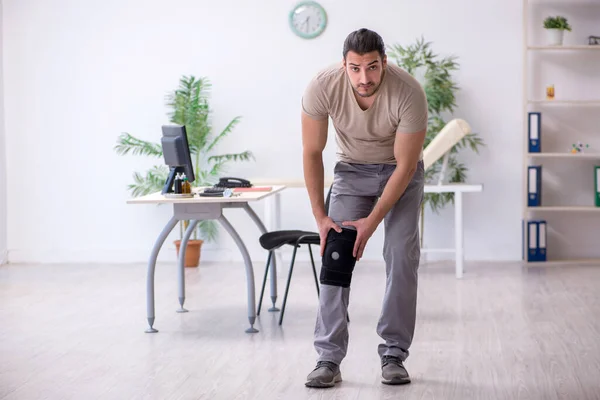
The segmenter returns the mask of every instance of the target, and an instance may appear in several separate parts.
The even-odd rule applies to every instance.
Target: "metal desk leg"
[[[251,260],[248,251],[239,235],[225,216],[221,214],[218,218],[218,220],[228,233],[229,233],[236,243],[243,257],[246,271],[247,287],[247,303],[248,318],[251,326],[246,330],[246,333],[255,333],[259,331],[253,327],[256,319],[255,290],[254,274]]]
[[[269,312],[273,312],[280,311],[276,306],[277,292],[277,285],[276,256],[271,257],[270,276],[270,289],[271,293],[272,307],[268,309]],[[255,223],[263,234],[268,232],[265,226],[258,216],[249,204],[245,203],[243,206],[244,209]]]
[[[199,221],[197,220],[191,220],[185,232],[180,244],[179,256],[178,265],[178,286],[180,309],[177,310],[178,313],[184,313],[189,311],[185,309],[184,310],[183,305],[185,301],[185,256],[187,244]]]
[[[144,332],[149,333],[154,333],[159,331],[153,328],[155,318],[154,297],[154,275],[157,257],[160,250],[165,240],[176,225],[179,220],[172,216],[171,218],[165,226],[158,237],[152,250],[150,258],[148,262],[147,273],[147,319],[150,327]]]
[[[278,192],[264,200],[264,222],[267,227],[269,231],[281,230],[281,193]],[[273,250],[273,255],[276,259],[279,265],[283,265],[283,259],[282,254],[280,249],[275,249],[277,250]]]
[[[462,278],[463,274],[464,262],[464,247],[463,240],[464,236],[463,227],[463,211],[462,192],[458,191],[454,195],[455,209],[455,264],[456,262],[455,269],[456,278]]]

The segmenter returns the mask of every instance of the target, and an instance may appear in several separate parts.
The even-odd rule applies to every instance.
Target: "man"
[[[320,233],[322,260],[320,301],[314,336],[314,345],[318,355],[317,366],[307,377],[306,387],[330,387],[341,381],[340,365],[347,352],[349,338],[347,316],[350,285],[355,264],[362,256],[369,238],[383,220],[385,238],[383,252],[387,275],[382,311],[377,327],[377,333],[385,341],[378,346],[382,370],[382,382],[388,384],[410,383],[410,378],[403,364],[408,356],[415,326],[417,290],[417,272],[420,254],[418,224],[420,206],[423,199],[424,179],[422,152],[428,118],[427,99],[422,87],[409,73],[387,62],[383,40],[377,33],[367,29],[360,29],[349,34],[344,43],[342,63],[319,72],[309,84],[302,98],[302,130],[304,175],[313,213]],[[324,206],[324,171],[322,155],[327,140],[328,116],[333,120],[338,150],[328,211]]]

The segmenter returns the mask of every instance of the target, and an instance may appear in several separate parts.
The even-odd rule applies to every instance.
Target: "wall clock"
[[[318,3],[314,1],[302,1],[295,6],[290,12],[289,17],[290,26],[293,32],[300,37],[307,39],[315,38],[322,34],[326,27],[327,23],[327,16],[323,7]]]

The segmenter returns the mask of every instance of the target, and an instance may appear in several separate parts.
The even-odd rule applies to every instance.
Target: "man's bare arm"
[[[328,119],[314,120],[303,112],[301,118],[302,126],[303,160],[304,177],[310,201],[313,214],[317,220],[321,219],[326,216],[324,205],[324,197],[323,193],[324,187],[324,170],[322,154],[327,142],[328,124]]]
[[[394,153],[397,165],[395,170],[390,177],[379,200],[368,218],[376,225],[380,223],[388,212],[404,193],[415,172],[421,151],[425,140],[426,130],[423,130],[416,133],[411,133],[407,134],[401,133],[396,134],[394,149]]]

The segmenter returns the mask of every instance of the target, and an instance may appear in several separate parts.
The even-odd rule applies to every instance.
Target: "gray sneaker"
[[[393,356],[383,356],[381,360],[382,366],[382,383],[392,385],[396,385],[410,383],[410,379],[409,375],[402,362],[400,358]]]
[[[308,375],[307,380],[305,384],[307,387],[322,388],[326,388],[335,386],[335,383],[342,382],[341,373],[338,365],[332,362],[326,361],[319,361],[317,364],[315,369]]]

